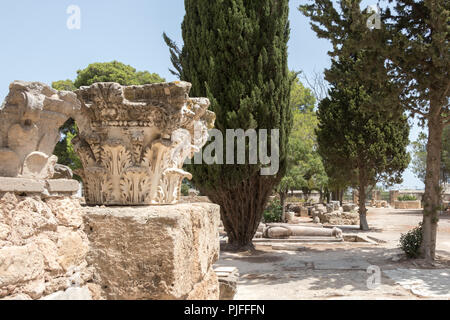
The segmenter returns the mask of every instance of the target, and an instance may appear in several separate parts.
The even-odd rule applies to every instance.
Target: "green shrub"
[[[415,196],[411,195],[402,195],[404,196],[399,196],[398,199],[398,201],[415,201],[418,199]]]
[[[282,207],[280,202],[278,199],[274,199],[276,200],[271,201],[265,210],[263,214],[263,219],[265,223],[269,223],[282,222]]]
[[[181,194],[184,196],[189,196],[190,185],[183,183],[182,182],[181,189]]]
[[[420,249],[422,242],[422,223],[420,223],[418,227],[417,227],[405,234],[402,234],[400,238],[400,247],[405,253],[409,258],[417,258],[420,254]]]

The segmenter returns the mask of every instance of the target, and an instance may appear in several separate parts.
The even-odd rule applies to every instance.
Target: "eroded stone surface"
[[[182,204],[170,206],[146,207],[86,208],[85,223],[85,230],[90,241],[90,251],[88,255],[88,261],[95,269],[94,283],[98,284],[103,290],[103,296],[108,299],[219,299],[219,288],[217,278],[213,270],[213,264],[217,261],[219,254],[219,238],[218,229],[220,217],[218,205],[204,203]]]
[[[17,193],[29,195],[42,195],[51,196],[63,195],[70,196],[75,194],[79,191],[80,187],[79,182],[75,180],[61,179],[42,180],[36,179],[16,178],[0,177],[0,193]]]
[[[73,92],[59,92],[42,83],[17,81],[11,84],[9,93],[0,109],[0,176],[7,177],[18,177],[44,179],[52,178],[57,158],[52,155],[54,148],[60,137],[59,129],[69,117],[74,116],[75,112],[80,109],[80,103]]]
[[[41,300],[93,300],[92,295],[89,288],[87,286],[80,288],[76,287],[68,288],[67,290],[63,291],[59,291],[47,296],[42,298]]]
[[[0,194],[0,298],[15,299],[38,299],[58,291],[64,291],[72,285],[82,286],[92,278],[92,273],[89,269],[86,262],[86,256],[88,248],[88,240],[83,231],[82,210],[78,199],[67,197],[56,197],[24,196],[14,193]]]
[[[44,192],[45,188],[45,181],[43,180],[28,179],[12,178],[0,177],[0,192],[31,193],[40,193]]]
[[[220,267],[215,269],[215,271],[219,279],[220,291],[220,300],[233,300],[237,292],[237,286],[239,279],[239,270],[235,267]]]
[[[137,86],[122,86],[116,83],[96,83],[89,87],[83,87],[76,92],[82,104],[82,111],[76,119],[80,135],[73,140],[75,149],[81,158],[83,169],[78,173],[84,180],[86,202],[91,205],[101,204],[112,205],[173,204],[179,200],[182,180],[192,176],[181,169],[185,159],[194,155],[207,141],[209,128],[213,126],[215,114],[207,110],[210,102],[205,98],[188,98],[191,84],[184,82],[175,82]]]

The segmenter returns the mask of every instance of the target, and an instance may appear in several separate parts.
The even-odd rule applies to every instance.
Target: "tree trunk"
[[[341,207],[343,203],[343,201],[345,191],[343,188],[340,192],[339,199]]]
[[[327,188],[326,190],[326,203],[329,203],[331,198],[331,193]]]
[[[283,223],[284,222],[286,221],[286,207],[285,209],[286,192],[281,191],[279,192],[281,207],[282,205],[282,215],[281,219]]]
[[[221,206],[221,216],[223,224],[228,236],[228,244],[227,249],[235,251],[239,251],[254,250],[252,240],[262,219],[263,212],[266,206],[267,201],[273,190],[274,185],[277,183],[271,176],[270,178],[262,176],[257,172],[254,176],[250,177],[238,184],[232,189],[228,190],[220,189],[216,192],[210,189],[200,190],[203,194],[208,196],[211,201]]]
[[[429,131],[427,147],[427,165],[425,183],[425,191],[423,199],[424,204],[423,221],[423,237],[421,249],[421,256],[431,263],[435,258],[436,241],[439,216],[438,214],[440,205],[440,197],[441,192],[440,187],[440,175],[441,157],[442,141],[443,125],[440,119],[440,113],[433,109],[433,102],[431,105],[430,115],[428,119],[428,131]]]
[[[368,231],[369,230],[368,221],[367,223],[366,195],[366,180],[364,174],[359,173],[359,178],[359,207],[360,225],[360,229],[364,231]]]
[[[332,192],[332,199],[330,200],[337,201],[339,200],[339,194],[340,190],[338,187],[336,190],[335,188]]]

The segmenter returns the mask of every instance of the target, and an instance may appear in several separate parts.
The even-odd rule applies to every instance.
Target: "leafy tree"
[[[372,103],[373,98],[370,90],[365,89],[363,85],[350,79],[343,82],[331,82],[330,97],[325,99],[320,102],[318,111],[319,125],[317,132],[319,147],[319,152],[327,163],[346,171],[350,181],[352,181],[357,185],[359,193],[360,226],[362,230],[369,230],[365,207],[367,188],[371,186],[375,186],[377,182],[382,181],[388,184],[400,183],[403,171],[408,167],[410,158],[406,150],[409,143],[409,129],[406,117],[401,118],[387,119],[384,112],[366,112],[362,106]],[[352,74],[352,60],[343,60],[339,62],[334,62],[329,72],[336,74],[341,72],[341,79]]]
[[[291,100],[290,104],[291,106],[291,110],[296,111],[302,111],[304,112],[309,111],[313,111],[315,106],[316,100],[314,95],[310,89],[306,88],[300,80],[298,76],[295,72],[291,72],[291,76],[295,79],[294,80],[291,87]]]
[[[289,141],[287,156],[287,171],[277,188],[280,197],[283,210],[283,219],[285,214],[285,199],[289,191],[298,190],[302,190],[306,201],[313,190],[319,191],[322,195],[327,188],[328,180],[322,160],[317,151],[317,138],[315,132],[318,122],[316,113],[314,109],[316,102],[313,92],[302,84],[296,73],[290,73],[295,78],[291,88],[291,108],[293,115],[293,126]]]
[[[427,136],[421,131],[417,140],[412,142],[412,160],[411,167],[413,172],[420,180],[425,181],[426,173],[426,166],[427,152],[426,148],[427,140]]]
[[[298,135],[291,135],[288,146],[287,167],[287,172],[281,181],[277,188],[283,208],[283,214],[284,216],[285,199],[289,191],[298,190],[302,190],[306,201],[313,190],[317,190],[322,193],[327,185],[328,179],[323,166],[322,159],[316,149],[316,142],[312,143],[308,138],[303,139]],[[294,117],[295,121],[294,124],[295,131],[300,132],[302,127],[306,127],[312,125],[305,121],[298,120],[303,117]],[[308,118],[310,113],[314,113],[315,124],[318,125],[314,111],[308,111],[304,118]],[[316,140],[314,135],[314,140]]]
[[[430,261],[435,259],[436,238],[437,234],[438,216],[440,205],[440,182],[442,135],[444,128],[450,124],[450,61],[449,57],[450,47],[449,23],[450,19],[450,2],[446,0],[397,0],[394,5],[394,10],[386,9],[383,15],[385,26],[381,33],[381,41],[375,42],[388,61],[393,81],[402,85],[402,107],[416,115],[428,126],[427,159],[427,167],[425,181],[423,230],[423,239],[421,251],[423,257]]]
[[[412,163],[412,170],[418,178],[425,182],[426,174],[427,149],[426,147],[428,138],[425,133],[421,132],[417,140],[412,143],[413,150],[412,151],[413,158]],[[450,126],[446,126],[443,131],[442,143],[441,162],[441,180],[444,185],[450,183]]]
[[[307,200],[312,191],[316,190],[322,193],[326,186],[327,178],[323,164],[322,159],[317,151],[317,137],[315,131],[318,125],[317,113],[311,109],[298,109],[293,111],[293,115],[294,123],[292,132],[290,138],[290,153],[287,158],[294,157],[296,170],[292,172],[296,174],[296,184],[292,186],[291,190],[296,189],[302,190],[306,200]],[[289,170],[287,175],[293,174]]]
[[[132,67],[116,61],[105,63],[97,63],[91,64],[85,69],[77,71],[78,75],[75,81],[69,80],[62,80],[53,82],[52,87],[57,90],[62,91],[74,91],[82,86],[88,86],[97,82],[116,82],[125,85],[140,85],[158,82],[164,82],[165,79],[154,73],[150,73],[147,71],[140,72]],[[58,156],[58,163],[68,166],[74,170],[81,168],[81,163],[73,148],[71,141],[77,134],[77,128],[73,119],[69,119],[60,129],[61,134],[61,138],[55,148],[54,154]]]
[[[56,81],[52,83],[52,87],[56,90],[61,91],[75,91],[77,88],[74,84],[72,80],[68,79],[66,80],[64,80]]]
[[[135,68],[117,61],[102,63],[96,63],[90,64],[86,69],[76,71],[78,75],[74,83],[75,87],[78,88],[82,86],[89,86],[98,82],[115,82],[124,85],[140,85],[152,83],[164,82],[165,80],[157,74],[146,71],[142,72],[138,72]]]
[[[450,78],[449,39],[448,24],[450,13],[450,2],[446,0],[394,0],[385,1],[386,5],[381,14],[381,25],[379,29],[371,29],[366,26],[371,14],[360,9],[361,0],[339,0],[340,10],[335,9],[331,0],[316,0],[314,4],[302,6],[301,10],[312,19],[312,27],[320,37],[330,39],[333,45],[330,55],[334,57],[349,56],[363,52],[372,58],[359,63],[353,76],[368,86],[385,84],[385,68],[380,67],[380,60],[386,68],[391,79],[379,99],[375,99],[369,108],[377,110],[383,109],[388,117],[402,117],[405,111],[418,116],[422,121],[423,126],[428,126],[427,165],[425,183],[422,256],[431,262],[435,257],[436,239],[440,198],[439,174],[441,165],[441,140],[443,128],[450,123],[449,99],[450,95]],[[394,102],[398,96],[402,99],[395,105],[388,103],[391,98]]]
[[[211,102],[211,109],[217,115],[216,128],[224,133],[228,129],[280,129],[279,147],[280,169],[277,174],[270,176],[262,176],[260,170],[265,167],[262,163],[241,165],[195,165],[188,168],[193,174],[193,182],[197,188],[214,202],[221,205],[222,220],[232,248],[253,248],[252,239],[260,222],[268,197],[284,175],[286,168],[286,152],[291,125],[290,100],[291,79],[289,75],[287,60],[287,45],[290,31],[288,19],[289,9],[289,0],[269,0],[252,1],[234,0],[212,1],[206,0],[185,0],[186,13],[182,26],[184,46],[181,51],[167,36],[163,36],[170,49],[175,74],[179,74],[181,79],[192,83],[192,96],[207,96]]]

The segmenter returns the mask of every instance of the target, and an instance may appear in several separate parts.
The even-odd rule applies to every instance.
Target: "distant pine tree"
[[[406,149],[409,143],[409,128],[406,116],[389,118],[384,110],[368,112],[366,106],[371,105],[382,91],[383,87],[366,88],[351,76],[354,72],[355,63],[353,59],[342,59],[338,62],[333,62],[332,67],[326,71],[328,75],[333,74],[339,81],[332,81],[329,96],[320,102],[318,111],[319,127],[317,134],[320,154],[323,158],[327,168],[338,168],[339,173],[344,169],[347,179],[359,190],[359,204],[360,226],[361,230],[368,230],[369,228],[366,216],[366,198],[367,190],[380,182],[390,185],[402,182],[402,175],[410,163],[410,157]]]

